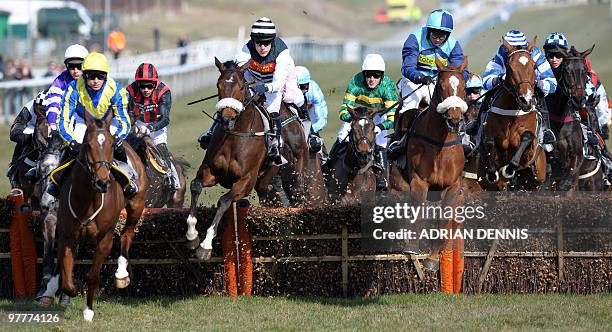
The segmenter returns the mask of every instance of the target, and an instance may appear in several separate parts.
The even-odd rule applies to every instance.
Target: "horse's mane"
[[[223,66],[224,66],[226,70],[238,69],[239,67],[236,61],[232,60],[230,60],[225,62],[224,61]]]

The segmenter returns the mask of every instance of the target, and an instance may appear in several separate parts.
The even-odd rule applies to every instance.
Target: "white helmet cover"
[[[380,71],[384,72],[385,70],[385,64],[384,60],[381,55],[377,54],[368,54],[365,58],[362,65],[362,71]]]
[[[64,61],[71,59],[77,58],[84,59],[89,53],[87,49],[83,46],[79,44],[73,44],[66,49],[64,57]]]

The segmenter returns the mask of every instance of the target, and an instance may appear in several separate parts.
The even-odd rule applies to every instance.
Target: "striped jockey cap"
[[[569,44],[567,39],[562,33],[556,32],[552,32],[546,39],[544,43],[544,48],[552,47],[556,46],[566,50],[569,48]]]
[[[529,44],[528,43],[525,36],[521,31],[515,30],[510,30],[502,37],[512,46],[526,46]]]
[[[144,63],[140,64],[136,71],[135,76],[135,81],[158,81],[158,74],[156,69],[152,64],[148,63]]]
[[[251,39],[259,41],[270,40],[274,39],[276,36],[276,32],[275,25],[270,19],[266,17],[262,17],[255,22],[252,26],[250,35]]]

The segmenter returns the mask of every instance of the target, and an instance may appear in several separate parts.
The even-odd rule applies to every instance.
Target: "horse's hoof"
[[[492,183],[490,184],[496,183],[499,179],[499,175],[497,171],[493,172],[495,173],[487,173],[485,179],[486,177],[487,182]]]
[[[70,298],[67,294],[61,293],[60,297],[59,298],[59,305],[63,307],[67,307],[70,303]]]
[[[429,258],[427,258],[422,261],[422,263],[423,267],[428,270],[431,271],[435,272],[439,270],[440,265],[438,260],[434,260]]]
[[[123,278],[116,278],[115,280],[115,284],[116,288],[121,289],[128,287],[130,283],[130,279],[128,275],[127,277]]]
[[[501,174],[504,178],[509,179],[513,178],[515,175],[516,174],[514,169],[512,169],[508,172],[509,165],[506,165],[501,168]]]
[[[200,242],[200,240],[198,236],[197,236],[192,240],[188,241],[188,246],[190,250],[194,250],[199,246]]]
[[[212,252],[212,250],[210,249],[204,249],[200,245],[196,251],[195,255],[198,259],[206,261],[210,260]]]
[[[38,301],[39,305],[43,306],[44,307],[48,307],[54,305],[55,301],[55,298],[53,297],[42,296]]]
[[[90,322],[93,320],[94,315],[94,311],[87,307],[83,310],[83,317],[85,321]]]

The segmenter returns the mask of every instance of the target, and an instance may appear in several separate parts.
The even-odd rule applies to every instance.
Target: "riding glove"
[[[68,153],[74,156],[77,155],[80,149],[81,144],[76,141],[72,140],[67,147],[67,149]]]
[[[266,85],[262,83],[263,84],[258,84],[253,87],[253,89],[256,94],[263,95],[267,90],[267,89]]]

